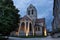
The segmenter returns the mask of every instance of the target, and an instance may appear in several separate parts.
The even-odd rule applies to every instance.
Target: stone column
[[[29,33],[29,21],[28,23],[28,35]]]
[[[25,28],[24,32],[26,33],[26,21],[25,24]]]
[[[32,27],[33,37],[34,35],[34,25],[33,23]]]
[[[32,26],[33,37],[34,35],[34,19],[32,22],[33,25]]]
[[[26,36],[30,35],[29,34],[29,21],[28,23],[28,27],[26,24]]]
[[[34,26],[33,28],[33,37],[34,35]]]
[[[21,23],[23,22],[20,22],[20,25],[18,31],[18,37],[20,32],[21,27]]]

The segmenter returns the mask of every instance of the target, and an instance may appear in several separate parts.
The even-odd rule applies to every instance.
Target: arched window
[[[25,24],[23,21],[21,25],[21,30],[24,30]]]
[[[32,30],[32,24],[30,22],[29,26],[31,32]]]
[[[36,32],[37,31],[40,31],[40,27],[36,26],[38,27],[35,27]]]

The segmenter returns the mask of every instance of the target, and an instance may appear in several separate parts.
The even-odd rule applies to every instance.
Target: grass
[[[36,36],[14,36],[12,37],[24,38],[43,38],[47,36],[41,36],[43,35],[38,36],[34,35]]]

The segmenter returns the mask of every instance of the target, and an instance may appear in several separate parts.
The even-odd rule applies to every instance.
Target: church
[[[20,17],[19,29],[18,27],[18,32],[15,33],[16,35],[21,36],[26,36],[33,35],[34,36],[35,35],[40,36],[41,35],[45,35],[46,36],[47,35],[46,31],[45,18],[42,18],[38,19],[37,16],[37,11],[35,7],[36,6],[34,6],[31,4],[30,4],[27,9],[27,12],[25,16],[21,18]]]

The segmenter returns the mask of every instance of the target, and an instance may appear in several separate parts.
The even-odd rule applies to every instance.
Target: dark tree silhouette
[[[21,15],[18,14],[19,10],[17,9],[16,8],[14,5],[12,0],[0,0],[0,34],[7,35],[11,34],[9,33],[15,30],[17,27],[18,29],[19,17]]]

